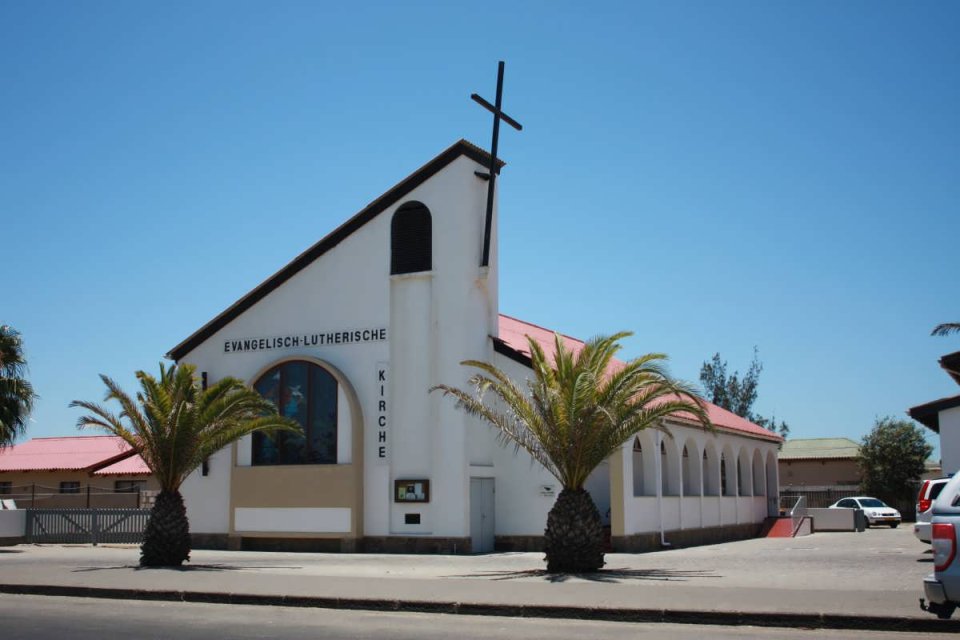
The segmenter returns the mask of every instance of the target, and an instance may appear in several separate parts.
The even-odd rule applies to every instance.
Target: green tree
[[[225,378],[203,390],[195,375],[195,366],[187,364],[165,367],[161,363],[159,379],[142,371],[135,372],[141,388],[133,399],[105,375],[100,376],[107,388],[105,400],[119,403],[121,411],[116,415],[100,404],[74,400],[70,406],[85,409],[91,413],[78,418],[78,428],[94,427],[121,438],[139,454],[158,480],[160,492],[152,508],[141,549],[140,565],[145,566],[178,566],[189,559],[190,545],[189,526],[180,487],[187,476],[213,454],[242,437],[256,431],[302,431],[296,422],[278,415],[275,406],[236,378]]]
[[[9,325],[0,325],[0,449],[13,444],[16,438],[25,434],[28,419],[33,407],[36,396],[30,383],[26,378],[26,361],[20,334]]]
[[[758,396],[759,377],[764,367],[758,358],[758,349],[754,347],[753,359],[747,372],[741,377],[737,370],[728,375],[726,361],[722,360],[720,354],[716,353],[711,360],[703,363],[700,374],[700,380],[704,390],[704,395],[714,404],[728,410],[765,428],[779,433],[782,437],[787,438],[790,431],[789,425],[783,420],[777,421],[775,415],[768,418],[752,412],[752,407]]]
[[[889,502],[908,501],[914,496],[916,486],[925,470],[925,462],[934,449],[926,442],[924,432],[910,421],[891,417],[876,419],[873,429],[862,440],[857,461],[861,472],[861,491]]]
[[[637,432],[650,427],[661,428],[663,419],[681,413],[708,428],[710,424],[703,403],[690,386],[670,378],[663,367],[666,357],[661,354],[649,354],[622,364],[613,358],[620,349],[619,340],[632,334],[626,332],[590,340],[576,355],[555,335],[555,353],[549,358],[537,342],[528,338],[531,356],[532,377],[527,381],[525,390],[500,369],[482,361],[468,360],[461,364],[480,370],[470,378],[474,393],[443,385],[432,388],[456,397],[458,407],[489,422],[499,433],[500,442],[524,449],[562,484],[562,490],[548,515],[545,533],[547,572],[593,572],[603,567],[603,532],[599,513],[584,484],[591,472]],[[488,402],[488,391],[504,410]]]
[[[936,326],[930,334],[934,336],[945,336],[954,333],[960,333],[960,323],[943,323]]]

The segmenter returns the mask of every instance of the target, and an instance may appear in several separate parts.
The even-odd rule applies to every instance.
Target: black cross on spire
[[[488,187],[483,252],[481,266],[488,266],[489,262],[490,239],[492,222],[492,210],[496,175],[497,171],[497,154],[499,131],[499,127],[501,119],[519,131],[522,130],[522,125],[501,111],[504,69],[505,63],[500,61],[498,67],[498,75],[495,105],[492,105],[477,94],[472,94],[470,98],[494,114],[491,155],[488,178]]]

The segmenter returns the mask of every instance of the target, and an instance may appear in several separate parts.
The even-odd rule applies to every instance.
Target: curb
[[[934,618],[909,618],[885,616],[863,616],[823,613],[748,612],[671,609],[618,609],[584,606],[463,603],[448,601],[430,601],[249,594],[243,593],[135,589],[23,584],[0,584],[0,593],[9,594],[200,603],[402,612],[484,616],[588,620],[595,621],[773,627],[817,629],[853,629],[865,631],[884,631],[953,633],[960,632],[960,620],[941,620]]]

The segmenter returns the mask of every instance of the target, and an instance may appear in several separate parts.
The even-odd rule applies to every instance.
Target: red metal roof
[[[133,455],[92,473],[96,476],[142,475],[149,475],[152,473],[143,460],[139,455]]]
[[[526,336],[534,339],[548,355],[554,353],[554,332],[548,329],[500,313],[499,320],[499,338],[511,348],[529,357],[530,351]],[[712,403],[705,402],[709,419],[717,428],[736,432],[773,441],[782,441],[782,437]],[[566,347],[577,353],[583,348],[585,342],[569,336],[559,334]],[[679,414],[677,418],[687,421],[693,421]],[[619,361],[615,361],[615,366],[623,364]]]
[[[0,472],[28,471],[92,470],[133,455],[131,448],[121,438],[114,436],[73,436],[69,437],[36,438],[0,451]]]

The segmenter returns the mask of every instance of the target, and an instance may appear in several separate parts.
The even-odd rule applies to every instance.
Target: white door
[[[472,551],[477,554],[494,551],[494,478],[471,478],[470,488],[471,514],[471,533]]]

